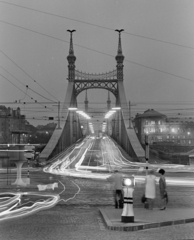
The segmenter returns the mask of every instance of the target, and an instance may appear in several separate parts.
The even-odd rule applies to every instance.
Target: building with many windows
[[[148,109],[142,114],[137,114],[134,120],[135,129],[138,137],[141,143],[144,144],[145,142],[145,136],[148,135],[148,138],[149,144],[157,144],[161,143],[177,145],[184,146],[194,146],[194,123],[193,119],[189,118],[167,118],[167,116],[158,112],[153,109]]]
[[[20,109],[19,107],[16,109],[15,110],[9,107],[7,108],[4,106],[0,106],[0,144],[4,144],[15,143],[15,144],[20,143],[27,143],[28,139],[28,131],[26,131],[25,126],[26,122],[25,117],[25,115],[21,115]]]

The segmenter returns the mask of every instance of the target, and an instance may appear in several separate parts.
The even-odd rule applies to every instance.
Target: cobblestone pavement
[[[135,232],[129,232],[111,231],[106,229],[100,215],[97,207],[90,207],[86,208],[75,206],[56,206],[55,208],[48,210],[39,212],[31,216],[1,223],[0,228],[0,239],[5,240],[42,240],[78,240],[99,240],[103,239],[108,240],[136,240],[140,239],[149,240],[169,240],[194,239],[194,224],[179,225]]]
[[[0,240],[38,240],[48,240],[52,239],[59,240],[78,240],[76,239],[83,240],[99,240],[104,239],[109,240],[127,240],[136,239],[153,240],[175,239],[179,240],[194,239],[194,223],[159,228],[134,232],[124,232],[107,230],[104,224],[98,209],[98,207],[109,205],[109,206],[113,205],[113,200],[111,183],[105,181],[64,177],[53,176],[52,182],[60,180],[62,184],[59,184],[59,188],[54,190],[54,192],[60,193],[61,199],[65,199],[59,202],[54,208],[38,212],[36,214],[3,222],[0,223]],[[169,197],[170,201],[168,207],[179,207],[181,208],[194,206],[194,187],[168,187]],[[31,174],[31,179],[33,183],[46,183],[50,181],[49,177],[50,175],[40,172],[35,172]],[[143,190],[143,186],[138,186],[134,192],[134,207],[142,207],[140,200]],[[156,200],[156,206],[158,203]]]

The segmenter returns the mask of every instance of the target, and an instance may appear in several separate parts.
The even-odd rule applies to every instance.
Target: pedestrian
[[[148,209],[153,210],[154,204],[154,200],[156,196],[156,176],[154,174],[154,170],[152,169],[150,170],[149,171],[147,177],[146,175],[145,184],[145,198],[147,199],[148,205]]]
[[[164,176],[165,172],[165,170],[163,169],[161,169],[157,172],[160,174],[159,183],[159,188],[161,200],[161,206],[160,210],[165,210],[166,208],[166,206],[168,199],[166,188],[166,180]]]
[[[112,180],[114,183],[114,188],[113,192],[114,198],[114,202],[115,208],[123,208],[123,183],[122,185],[124,176],[123,174],[119,172],[120,171],[116,169],[112,175],[108,178],[108,180]]]

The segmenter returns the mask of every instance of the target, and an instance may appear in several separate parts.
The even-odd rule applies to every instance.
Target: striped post
[[[146,176],[148,172],[149,155],[149,146],[148,135],[145,135],[145,147],[146,145],[145,152],[146,166]]]
[[[124,204],[123,211],[121,217],[121,222],[127,223],[132,222],[134,222],[134,218],[133,203],[133,193],[134,189],[130,187],[125,187],[123,188],[124,194]]]

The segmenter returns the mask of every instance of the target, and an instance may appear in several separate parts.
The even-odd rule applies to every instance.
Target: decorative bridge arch
[[[40,155],[40,159],[47,160],[58,154],[73,144],[79,139],[83,137],[83,136],[79,119],[75,112],[69,111],[68,107],[77,107],[77,96],[83,91],[89,89],[104,89],[111,92],[115,96],[117,105],[121,107],[120,111],[116,113],[113,126],[112,127],[112,138],[132,157],[140,160],[145,158],[145,153],[130,122],[129,117],[130,115],[123,83],[123,66],[124,57],[122,53],[121,38],[121,32],[124,30],[116,30],[119,34],[117,54],[115,58],[117,63],[116,69],[106,73],[94,74],[85,73],[75,69],[76,56],[74,54],[72,34],[76,30],[67,30],[70,34],[70,38],[69,55],[67,56],[68,64],[68,85],[63,106],[61,110],[61,114],[60,118],[64,120],[61,124],[61,129],[56,128],[50,140]]]
[[[75,94],[76,98],[82,91],[89,89],[95,89],[99,88],[100,89],[104,89],[110,91],[116,98],[118,94],[118,87],[117,80],[116,75],[117,77],[117,71],[115,70],[112,71],[107,73],[101,74],[94,74],[84,73],[77,70],[75,70],[75,78],[74,82],[75,90]]]

